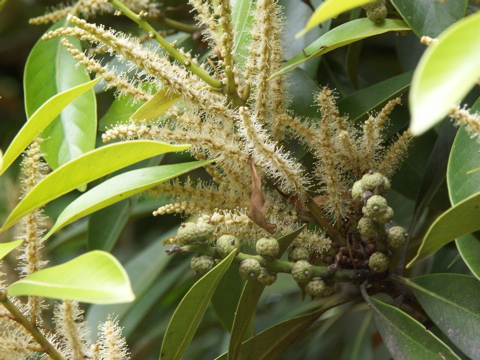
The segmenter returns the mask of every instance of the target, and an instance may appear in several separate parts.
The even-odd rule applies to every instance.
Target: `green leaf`
[[[285,252],[298,235],[306,228],[306,224],[305,224],[292,232],[286,235],[285,235],[278,239],[279,245],[279,253],[277,257],[278,258],[280,258]]]
[[[244,63],[248,55],[248,45],[251,40],[251,35],[250,31],[253,25],[253,11],[255,8],[255,3],[251,0],[235,0],[232,6],[232,22],[235,27],[234,53],[236,54],[236,62],[240,64]]]
[[[410,97],[410,108],[412,114],[411,129],[415,135],[421,135],[448,114],[453,104],[459,102],[470,90],[475,84],[480,74],[480,68],[478,64],[480,60],[480,12],[479,12],[458,21],[439,36],[438,43],[429,46],[422,57],[415,71],[412,82]]]
[[[373,1],[374,0],[326,0],[317,8],[308,21],[305,27],[301,32],[297,34],[297,38],[304,35],[306,32],[330,18],[336,17],[338,15],[346,11]]]
[[[399,309],[375,299],[367,296],[366,299],[373,314],[375,322],[384,342],[394,359],[411,359],[434,360],[445,359],[443,360],[456,359],[461,359],[453,353],[451,349],[438,339],[433,333],[426,331],[425,327],[417,321]]]
[[[235,316],[229,347],[228,356],[228,360],[234,360],[238,359],[241,347],[241,345],[256,309],[257,304],[265,288],[266,287],[258,282],[258,281],[255,280],[251,281],[247,281],[238,304],[237,310]]]
[[[25,295],[38,296],[56,299],[74,300],[82,302],[102,304],[129,302],[135,299],[127,274],[117,259],[110,254],[102,251],[92,251],[78,257],[66,263],[38,271],[10,285],[7,290],[8,296],[20,296]]]
[[[478,155],[480,151],[480,145],[476,140],[471,138],[470,134],[462,126],[457,133],[451,152],[447,172],[447,182],[451,203],[454,205],[469,196],[480,191],[480,172],[468,173],[469,171],[480,167],[480,158]],[[456,239],[457,247],[462,258],[475,276],[480,280],[480,261],[478,261],[480,254],[480,242],[478,238],[473,235],[466,235]],[[472,113],[480,110],[480,100],[477,100],[471,109]]]
[[[112,144],[99,148],[69,162],[48,175],[37,184],[22,200],[14,209],[5,222],[0,231],[4,231],[26,215],[47,203],[70,191],[119,169],[144,159],[170,151],[181,151],[187,149],[190,145],[172,145],[161,143],[156,141],[142,140]]]
[[[371,312],[367,312],[367,314],[361,324],[355,337],[354,341],[349,342],[347,346],[346,352],[342,359],[343,360],[369,360],[374,358],[373,348],[371,339],[372,333],[368,330],[372,320],[372,316]]]
[[[94,305],[89,308],[87,313],[86,320],[93,329],[97,326],[99,322],[107,318],[109,314],[115,314],[120,320],[134,307],[137,302],[148,290],[173,257],[166,253],[161,241],[155,240],[132,258],[125,264],[125,269],[131,282],[133,291],[136,297],[135,302],[122,304],[108,305]]]
[[[29,119],[18,133],[7,150],[0,164],[0,176],[36,137],[51,123],[62,110],[76,98],[92,88],[101,78],[96,79],[68,90],[62,93],[55,95],[38,108],[35,112]]]
[[[292,344],[322,315],[329,310],[347,302],[346,300],[340,302],[328,305],[314,312],[291,319],[277,324],[261,332],[257,335],[243,342],[238,359],[243,360],[272,360],[279,359]],[[216,360],[227,360],[228,352],[215,359]]]
[[[369,37],[392,31],[399,31],[410,30],[407,24],[401,20],[387,19],[383,22],[379,24],[371,21],[366,18],[361,18],[339,25],[322,36],[291,59],[281,66],[281,70],[271,76],[271,78],[285,74],[293,70],[305,62],[311,59],[329,52],[338,48]]]
[[[78,63],[60,42],[61,38],[56,38],[46,41],[40,39],[33,48],[26,63],[24,79],[25,101],[27,116],[31,116],[38,108],[50,98],[61,92],[89,81],[90,78],[83,65],[78,65]],[[54,169],[95,148],[96,126],[96,101],[93,89],[79,96],[67,106],[63,110],[59,116],[45,130],[41,135],[47,140],[42,143],[41,148],[49,165]],[[47,31],[68,26],[68,21],[62,18]],[[80,40],[73,38],[68,39],[77,49],[81,49]]]
[[[436,37],[450,25],[464,17],[467,6],[468,0],[447,1],[445,2],[440,1],[422,0],[410,1],[412,0],[391,0],[392,3],[418,37],[425,36]]]
[[[232,251],[232,253],[195,283],[182,300],[171,319],[163,340],[160,356],[160,360],[180,360],[191,341],[196,331],[211,298],[219,282],[235,257],[237,251]]]
[[[176,93],[168,86],[164,86],[163,88],[159,89],[157,93],[148,101],[139,108],[130,118],[130,120],[137,121],[152,121],[158,119],[162,115],[163,115],[168,108],[177,102],[180,96]]]
[[[44,236],[44,240],[63,227],[80,218],[146,190],[161,183],[169,180],[194,169],[201,167],[212,162],[211,160],[207,160],[178,164],[158,166],[130,171],[111,178],[83,194],[67,206],[59,216],[55,224],[49,232]]]
[[[410,85],[413,74],[413,72],[407,72],[384,81],[364,89],[358,91],[346,97],[341,101],[339,102],[338,107],[341,113],[348,114],[351,121],[353,122],[357,122],[369,112],[383,104],[387,101],[402,94]]]
[[[144,103],[132,103],[132,98],[129,96],[122,96],[117,98],[113,101],[105,115],[100,119],[99,124],[99,130],[104,131],[118,124],[127,124],[130,122],[130,118]]]
[[[1,0],[0,3],[0,12],[6,4],[8,0]]]
[[[407,267],[411,267],[421,261],[433,254],[451,241],[461,236],[480,230],[480,223],[478,220],[480,205],[480,192],[473,195],[458,203],[438,217],[429,229],[423,240],[421,245],[414,259],[411,260]]]
[[[0,260],[1,260],[8,254],[20,245],[22,244],[23,240],[18,240],[14,241],[5,243],[0,243]]]
[[[480,331],[480,283],[475,277],[457,274],[434,274],[409,279],[403,279],[402,281],[413,290],[418,300],[427,314],[432,320],[455,345],[467,355],[473,359],[480,359],[480,348],[478,345],[478,335]]]

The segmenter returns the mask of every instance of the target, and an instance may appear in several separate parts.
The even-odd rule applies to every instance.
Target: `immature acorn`
[[[368,264],[370,268],[376,272],[381,273],[387,271],[389,267],[389,260],[388,256],[381,252],[376,252],[370,256]]]
[[[366,11],[367,18],[372,21],[378,23],[380,23],[384,21],[388,14],[388,12],[384,0],[377,0],[364,5],[363,6],[363,7]]]
[[[279,245],[278,241],[274,238],[270,237],[265,237],[258,240],[257,239],[256,246],[256,252],[263,257],[270,258],[274,258],[278,255],[279,251]]]
[[[200,244],[204,243],[211,238],[215,230],[214,226],[200,219],[197,223],[190,222],[182,223],[177,233],[177,237],[180,243],[184,245],[196,244]]]
[[[240,247],[240,242],[238,238],[232,235],[223,235],[217,239],[216,244],[215,246],[218,253],[221,257],[225,257],[229,255],[232,251],[236,249],[238,250]]]
[[[311,265],[308,261],[304,260],[300,260],[300,261],[295,262],[291,270],[291,274],[293,278],[297,283],[302,284],[306,283],[312,279],[313,275],[313,265]]]
[[[383,175],[377,172],[370,172],[362,176],[361,180],[363,191],[369,191],[376,195],[386,195],[390,189],[391,185],[389,180]]]
[[[243,260],[240,264],[239,269],[240,275],[246,280],[252,280],[257,279],[260,275],[262,271],[262,268],[260,264],[257,260],[252,258],[250,258]]]
[[[325,291],[325,284],[323,280],[319,277],[314,277],[316,278],[311,279],[304,288],[305,293],[308,295],[312,297],[319,297],[324,295]]]
[[[383,225],[378,223],[372,219],[367,217],[364,217],[359,220],[358,225],[358,229],[361,236],[371,239],[377,239],[385,234],[385,230]]]
[[[291,262],[296,262],[302,260],[309,260],[310,256],[310,253],[306,248],[302,247],[293,247],[289,252],[288,256],[288,260]]]
[[[277,279],[277,275],[278,274],[269,272],[267,269],[263,268],[261,270],[261,274],[258,276],[257,281],[261,283],[261,284],[265,286],[269,286],[273,284],[276,280]]]
[[[400,247],[404,245],[406,241],[406,238],[408,235],[405,230],[405,229],[400,226],[395,226],[388,229],[387,234],[387,241],[389,245],[395,248],[396,248]]]
[[[206,273],[212,269],[215,265],[215,261],[212,257],[205,255],[197,255],[191,258],[191,267],[198,275],[202,275]]]

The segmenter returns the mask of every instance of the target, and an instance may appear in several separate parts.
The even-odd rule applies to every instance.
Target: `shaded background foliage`
[[[64,229],[46,246],[52,263],[59,263],[87,249],[91,236],[102,237],[112,236],[113,253],[124,263],[132,279],[143,279],[140,300],[134,305],[92,306],[86,314],[91,325],[113,312],[119,315],[135,359],[153,359],[158,357],[162,338],[174,310],[183,296],[196,280],[188,266],[187,257],[180,255],[166,256],[160,242],[175,232],[181,219],[172,215],[154,218],[149,214],[162,204],[161,200],[146,198],[125,200]],[[340,48],[309,62],[288,76],[291,83],[292,106],[300,115],[314,115],[317,111],[311,107],[313,90],[319,85],[327,85],[337,89],[340,110],[355,114],[359,121],[367,116],[358,110],[360,104],[376,96],[387,100],[385,91],[398,92],[402,82],[408,85],[409,81],[401,77],[396,84],[391,79],[414,69],[425,48],[419,42],[416,34],[404,34],[387,33]],[[25,121],[22,86],[24,65],[30,51],[47,27],[28,25],[28,19],[43,14],[47,7],[57,5],[55,1],[22,1],[9,1],[0,15],[0,123],[0,147],[6,148]],[[365,302],[352,306],[343,306],[333,309],[316,322],[282,358],[289,359],[312,359],[321,358],[350,359],[384,359],[389,357]],[[395,210],[395,224],[407,227],[411,222],[417,197],[428,190],[420,188],[435,144],[441,138],[444,150],[450,148],[455,131],[448,122],[415,139],[408,158],[392,180],[393,189],[388,197],[388,202]],[[324,299],[301,302],[298,288],[288,275],[280,275],[276,284],[265,290],[258,304],[255,333],[279,322],[314,310],[325,303]],[[221,284],[213,300],[220,306],[209,307],[198,332],[186,354],[185,359],[212,359],[228,349],[229,335],[223,328],[215,312],[235,307],[242,288],[229,289],[227,294]],[[279,1],[286,9],[286,59],[291,57],[330,28],[364,14],[358,9],[346,14],[313,30],[304,38],[297,40],[293,37],[305,24],[312,12],[304,1]],[[450,244],[435,255],[412,270],[411,275],[426,273],[470,273],[464,263],[458,260],[455,245]],[[450,206],[447,189],[440,175],[434,175],[439,187],[426,214],[419,222],[418,232],[426,231],[431,220]],[[409,118],[407,96],[403,95],[404,106],[396,109],[392,115],[392,132],[407,127]],[[114,22],[117,29],[138,33],[137,27],[125,18],[102,16],[94,20],[107,26]],[[79,194],[68,194],[47,206],[47,213],[53,221],[65,206]],[[186,4],[183,8],[168,11],[168,16],[191,24],[195,23]],[[105,113],[112,102],[111,91],[98,95],[98,119]],[[0,192],[10,194],[16,174],[13,168],[8,177],[0,179]],[[170,154],[161,159],[162,163],[181,162],[189,159],[184,155]],[[389,80],[385,87],[354,96],[355,92]],[[191,46],[196,53],[204,50],[202,44],[190,38],[183,46]],[[2,221],[13,205],[5,200],[0,207]],[[178,7],[187,1],[163,1],[162,8]],[[226,283],[239,277],[236,272],[229,270],[222,282]],[[353,293],[357,290],[345,285],[340,287],[339,296]],[[437,23],[426,24],[431,36],[438,35]],[[478,89],[466,98],[470,105],[479,96]],[[449,151],[438,154],[437,162],[445,161]],[[434,326],[432,330],[448,342]],[[313,1],[315,8],[321,2]],[[108,233],[101,233],[105,228],[109,229]],[[412,244],[414,249],[420,244]]]

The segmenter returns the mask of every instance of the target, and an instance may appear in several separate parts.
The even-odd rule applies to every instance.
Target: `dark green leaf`
[[[456,241],[457,248],[462,258],[472,273],[480,280],[480,240],[478,235],[470,234],[458,238]]]
[[[144,104],[140,102],[133,104],[131,97],[127,96],[121,96],[113,101],[106,114],[100,119],[99,124],[99,130],[104,131],[118,124],[128,124],[130,117]]]
[[[26,64],[24,78],[26,112],[29,117],[44,103],[50,98],[59,93],[88,82],[90,78],[83,65],[78,67],[77,62],[61,43],[61,38],[55,38],[47,41],[40,39],[32,50]],[[72,101],[61,113],[45,130],[42,134],[43,138],[48,139],[42,143],[41,148],[49,165],[54,169],[89,151],[94,149],[97,123],[96,114],[96,98],[93,90],[89,90]],[[51,27],[48,31],[68,26],[67,19],[61,19]],[[81,49],[80,40],[73,38],[68,39],[76,48]]]
[[[282,66],[281,70],[272,75],[271,78],[285,74],[293,70],[305,62],[309,60],[338,48],[360,40],[366,38],[392,31],[401,31],[410,30],[406,23],[400,20],[387,19],[381,23],[375,23],[365,18],[361,18],[342,24],[326,33],[295,56],[284,64]]]
[[[374,109],[385,103],[389,100],[402,94],[409,86],[412,78],[413,72],[406,72],[408,73],[401,74],[367,88],[358,91],[344,98],[338,105],[339,109],[342,113],[349,114],[351,122],[356,122],[361,118]]]
[[[369,330],[369,326],[372,320],[372,316],[371,312],[368,312],[358,330],[354,340],[349,343],[345,354],[342,358],[342,360],[370,360],[374,358],[372,342],[371,338],[372,334]]]
[[[246,282],[242,295],[239,301],[235,316],[229,347],[228,356],[228,360],[237,360],[241,349],[241,345],[252,318],[255,312],[257,304],[264,290],[265,286],[254,280]]]
[[[457,274],[435,274],[413,278],[409,280],[405,279],[404,282],[412,289],[423,308],[431,319],[458,348],[473,359],[480,359],[480,348],[478,338],[480,331],[480,283],[475,277]]]
[[[425,327],[414,319],[399,309],[375,299],[367,296],[366,300],[370,306],[375,322],[384,342],[394,359],[408,359],[437,360],[441,359],[445,360],[456,359],[461,359],[448,347],[430,332],[426,331]]]
[[[236,250],[206,274],[192,286],[179,305],[170,321],[165,335],[163,341],[160,356],[160,360],[180,360],[191,341],[196,331],[211,298],[219,282],[230,265],[236,254]]]
[[[298,235],[306,228],[306,225],[302,226],[296,230],[278,239],[279,245],[279,253],[277,257],[278,258],[280,258],[285,252]]]
[[[391,2],[416,34],[420,37],[425,35],[435,38],[449,26],[458,20],[464,17],[468,1],[466,0],[448,1],[414,0],[416,1],[406,0],[392,0]]]

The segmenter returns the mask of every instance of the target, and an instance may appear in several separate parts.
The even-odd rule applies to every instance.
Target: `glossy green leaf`
[[[464,17],[467,6],[468,0],[444,1],[418,0],[414,1],[408,0],[391,0],[392,3],[403,18],[407,22],[418,37],[425,36],[436,37],[449,26],[460,19]]]
[[[108,145],[92,151],[80,157],[75,159],[59,168],[44,178],[30,191],[14,209],[5,222],[1,230],[5,230],[29,213],[49,202],[81,186],[126,166],[153,156],[172,151],[181,151],[187,149],[190,145],[173,145],[162,143],[155,141],[143,140],[139,141],[124,142]]]
[[[63,92],[55,95],[38,108],[35,112],[29,119],[18,133],[3,156],[3,161],[0,162],[0,175],[4,172],[35,138],[37,138],[42,132],[57,116],[62,110],[75,99],[89,90],[101,79],[99,78],[96,79]]]
[[[99,121],[99,130],[104,131],[118,124],[128,124],[130,121],[130,117],[145,103],[136,103],[132,104],[132,99],[128,96],[121,96],[114,100],[105,114]]]
[[[480,41],[480,12],[479,12],[458,21],[441,34],[438,38],[438,43],[429,46],[422,57],[415,71],[412,82],[410,97],[410,107],[412,115],[411,129],[415,135],[419,135],[426,131],[448,114],[452,105],[460,101],[470,90],[475,84],[480,74]]]
[[[480,171],[469,173],[470,170],[480,168],[480,156],[478,156],[480,150],[480,146],[476,139],[472,139],[469,133],[462,126],[457,133],[453,147],[450,156],[447,172],[447,181],[451,203],[454,205],[469,196],[480,191]],[[480,253],[480,240],[475,235],[466,235],[456,239],[457,247],[462,258],[475,276],[480,280],[480,263],[479,259]],[[471,109],[471,112],[480,111],[480,100],[477,100]]]
[[[169,180],[194,169],[201,167],[212,162],[211,160],[159,166],[130,171],[109,179],[85,193],[69,204],[59,216],[55,224],[52,228],[43,238],[46,239],[63,227],[80,218],[146,190],[161,183]]]
[[[351,121],[356,122],[363,117],[369,112],[383,104],[387,101],[398,96],[409,88],[413,74],[413,72],[407,72],[384,81],[364,89],[358,91],[346,97],[338,103],[338,107],[341,113],[348,114]]]
[[[168,86],[164,86],[163,88],[159,89],[155,95],[148,101],[139,108],[130,118],[130,120],[137,121],[152,121],[158,119],[162,115],[163,115],[168,108],[174,104],[179,100],[180,96],[176,93]]]
[[[401,31],[410,30],[407,24],[401,20],[387,19],[383,22],[379,24],[371,21],[366,18],[361,18],[339,25],[322,36],[291,59],[281,66],[281,70],[271,76],[271,78],[288,73],[305,62],[309,60],[338,48],[363,39],[388,32],[393,31]]]
[[[304,35],[308,31],[314,27],[322,23],[328,19],[336,16],[344,12],[372,1],[374,0],[326,0],[317,8],[308,21],[305,27],[301,32],[297,34],[297,38]]]
[[[346,300],[325,306],[314,312],[281,322],[261,332],[257,335],[243,342],[238,359],[243,360],[274,360],[279,359],[285,352],[299,337],[303,335],[308,328],[322,315],[329,310],[334,308],[346,302]],[[227,360],[228,352],[215,359],[216,360]]]
[[[266,287],[258,282],[259,281],[254,280],[252,281],[247,281],[239,301],[232,330],[228,354],[228,360],[234,360],[238,359],[241,347],[243,341],[251,320],[255,312],[257,304],[265,288]]]
[[[79,64],[60,42],[61,38],[56,38],[46,41],[40,39],[33,48],[26,63],[24,78],[26,112],[29,117],[46,101],[57,94],[84,83],[88,82],[90,78],[84,66]],[[95,147],[97,121],[96,116],[96,99],[93,89],[79,96],[62,110],[61,114],[45,129],[42,135],[47,140],[42,143],[41,148],[49,165],[54,169],[91,150]],[[68,21],[62,18],[47,31],[68,26]],[[80,39],[72,38],[68,39],[77,49],[81,49]]]
[[[374,298],[367,297],[367,301],[373,314],[375,322],[384,342],[393,358],[396,359],[449,360],[454,359],[459,360],[460,358],[453,353],[451,349],[438,339],[433,333],[426,331],[425,327],[417,321],[399,309],[384,303]]]
[[[220,323],[225,330],[231,333],[235,317],[235,313],[244,288],[245,281],[240,275],[238,269],[238,264],[233,263],[229,268],[222,278],[211,300],[212,306],[218,318]]]
[[[480,349],[478,339],[478,335],[480,332],[480,283],[475,277],[457,274],[434,274],[409,279],[403,279],[403,282],[412,289],[416,297],[430,318],[456,346],[472,359],[480,359]]]
[[[14,241],[5,243],[0,243],[0,260],[1,260],[8,254],[16,248],[22,244],[23,240],[18,240]]]
[[[279,253],[277,257],[278,258],[280,258],[285,252],[291,244],[302,231],[306,229],[306,224],[296,230],[286,235],[285,235],[278,239],[279,245]]]
[[[171,319],[164,337],[160,357],[161,360],[180,360],[191,341],[196,331],[211,298],[219,282],[235,257],[237,251],[231,251],[233,252],[195,283],[182,300]]]
[[[167,254],[164,247],[161,242],[156,239],[141,251],[136,254],[125,264],[125,268],[132,285],[132,289],[136,298],[135,302],[129,303],[109,305],[94,305],[89,308],[87,313],[86,320],[90,325],[92,330],[110,314],[115,314],[120,320],[132,309],[140,298],[146,293],[157,278],[162,272],[173,257]],[[165,240],[168,236],[162,236]]]
[[[248,45],[251,40],[251,35],[250,31],[253,25],[253,11],[255,8],[255,3],[251,0],[237,0],[233,2],[232,9],[232,22],[235,27],[234,53],[236,54],[236,62],[240,64],[244,63],[248,55]]]
[[[461,236],[480,230],[480,222],[478,221],[480,214],[480,192],[473,195],[458,203],[438,217],[428,230],[416,255],[406,267],[410,267],[423,260],[436,252],[449,242]]]
[[[57,299],[74,300],[82,302],[101,304],[106,304],[130,302],[135,299],[127,273],[117,259],[107,252],[99,251],[92,251],[78,257],[66,263],[38,271],[10,285],[7,290],[9,296],[31,295]]]

